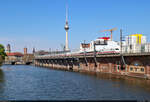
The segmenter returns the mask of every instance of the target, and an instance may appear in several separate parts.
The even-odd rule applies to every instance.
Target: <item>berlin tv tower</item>
[[[69,28],[68,21],[68,8],[66,4],[66,23],[64,28],[66,32],[66,40],[65,47],[65,51],[68,51],[69,50],[68,43],[68,32]]]

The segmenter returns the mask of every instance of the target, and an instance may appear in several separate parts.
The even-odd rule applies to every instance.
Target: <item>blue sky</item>
[[[26,47],[28,48],[28,52],[31,52],[34,46],[37,50],[49,50],[50,47],[52,50],[61,49],[61,45],[65,43],[65,32],[64,28],[65,22],[65,7],[67,2],[69,9],[69,27],[70,25],[69,34],[69,48],[74,49],[78,49],[81,41],[82,43],[85,39],[88,43],[89,42],[101,36],[108,36],[111,34],[108,32],[104,33],[98,32],[105,29],[110,29],[115,27],[119,28],[113,32],[113,40],[119,40],[119,29],[122,29],[123,29],[123,35],[126,35],[138,33],[146,35],[149,42],[150,36],[150,29],[149,31],[150,25],[150,0],[0,0],[0,43],[5,46],[10,42],[12,51],[18,51],[23,52],[23,48]]]

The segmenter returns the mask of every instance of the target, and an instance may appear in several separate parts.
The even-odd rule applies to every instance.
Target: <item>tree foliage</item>
[[[0,45],[0,57],[1,55],[2,59],[6,59],[5,58],[6,55],[4,46],[1,44]]]

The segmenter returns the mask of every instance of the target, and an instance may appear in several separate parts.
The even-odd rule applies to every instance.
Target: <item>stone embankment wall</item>
[[[66,70],[70,70],[78,72],[86,72],[103,73],[108,73],[116,75],[128,76],[137,77],[143,78],[150,79],[150,56],[130,56],[129,57],[125,57],[125,60],[126,64],[121,64],[123,63],[120,58],[121,57],[113,57],[101,58],[97,58],[95,62],[94,58],[87,58],[87,62],[84,58],[80,58],[77,60],[73,58],[63,59],[35,59],[34,64],[36,66],[46,67],[56,69]]]

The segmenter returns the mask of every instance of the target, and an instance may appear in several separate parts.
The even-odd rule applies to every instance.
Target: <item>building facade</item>
[[[145,52],[145,49],[148,49],[146,47],[147,41],[146,36],[145,36],[141,34],[133,34],[125,37],[125,41],[126,43],[124,47],[123,45],[124,49],[124,52],[127,53],[138,53]]]

